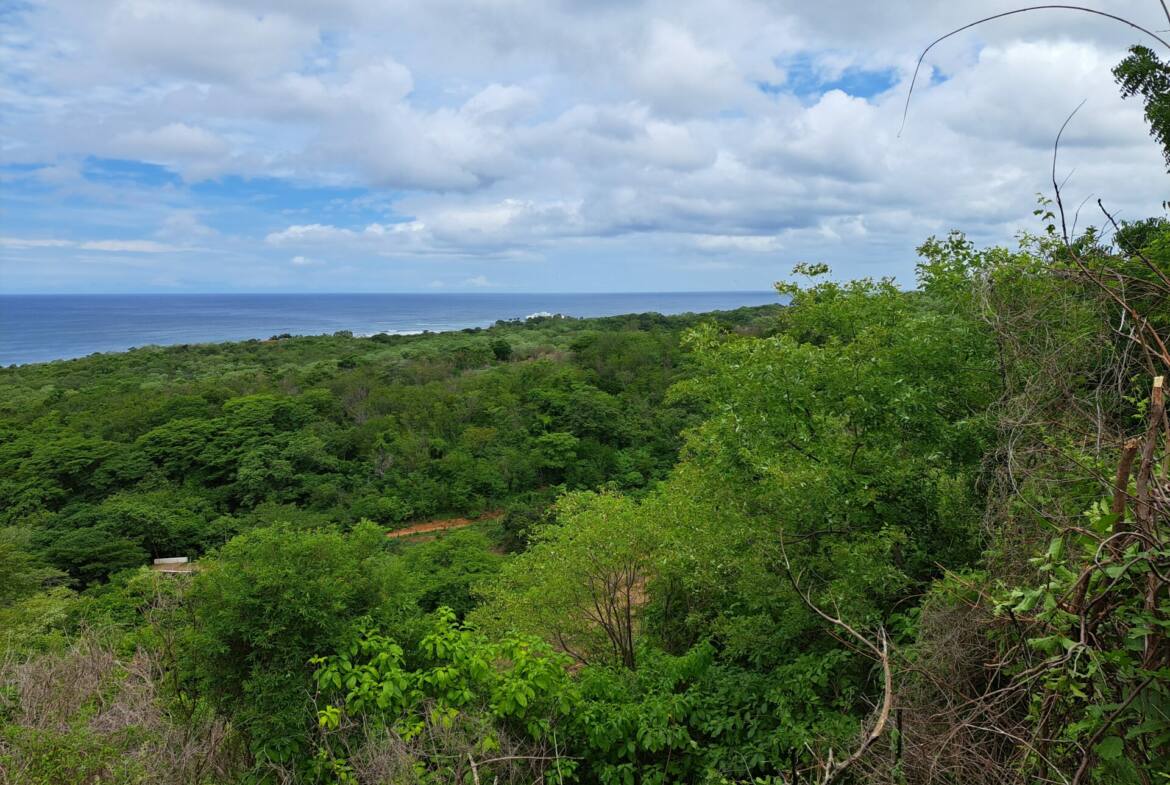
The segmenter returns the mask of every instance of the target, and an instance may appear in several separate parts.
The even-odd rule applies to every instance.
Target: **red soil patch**
[[[438,519],[413,523],[401,528],[387,532],[386,536],[392,538],[398,538],[462,528],[481,522],[498,518],[504,513],[500,510],[496,510],[472,519],[461,517]]]

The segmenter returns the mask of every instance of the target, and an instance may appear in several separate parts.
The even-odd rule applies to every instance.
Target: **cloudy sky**
[[[1060,164],[1071,203],[1094,194],[1131,219],[1158,213],[1170,181],[1142,120],[1140,103],[1121,101],[1109,71],[1137,34],[1103,19],[1053,11],[999,21],[951,39],[931,53],[904,132],[897,136],[908,79],[920,49],[939,33],[1014,4],[992,0],[825,0],[616,2],[612,0],[283,0],[0,0],[0,291],[581,291],[765,289],[799,261],[827,261],[839,276],[892,275],[912,285],[915,246],[928,236],[959,227],[980,242],[1004,242],[1031,227],[1036,193],[1048,190],[1052,139],[1069,110],[1088,99],[1064,138]],[[1102,7],[1161,31],[1169,26],[1156,0],[1102,0]],[[1082,223],[1100,220],[1087,207]]]

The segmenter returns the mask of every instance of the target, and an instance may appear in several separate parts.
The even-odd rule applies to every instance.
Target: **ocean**
[[[97,352],[123,351],[134,347],[246,340],[285,333],[307,335],[349,330],[356,335],[452,330],[488,326],[496,321],[542,314],[559,314],[582,317],[648,312],[670,314],[719,310],[780,302],[776,292],[667,292],[662,293],[552,294],[471,293],[467,294],[167,294],[112,295],[0,295],[0,366],[77,358]]]

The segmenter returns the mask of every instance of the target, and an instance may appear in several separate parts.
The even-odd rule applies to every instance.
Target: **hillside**
[[[802,266],[809,284],[779,286],[791,305],[694,316],[531,321],[451,334],[360,339],[339,335],[138,351],[0,371],[4,419],[1,619],[7,648],[1,762],[8,782],[536,782],[1033,782],[1075,771],[1080,782],[1142,782],[1167,765],[1166,445],[1160,387],[1170,322],[1162,279],[1170,262],[1166,221],[1132,223],[1108,246],[1091,232],[1067,246],[1053,227],[1014,250],[976,248],[958,234],[924,243],[915,291],[884,281],[825,282],[822,267]],[[483,523],[406,539],[385,536],[420,520],[484,517]],[[152,556],[194,556],[193,573],[162,576],[143,567]],[[1137,327],[1117,331],[1121,312]]]

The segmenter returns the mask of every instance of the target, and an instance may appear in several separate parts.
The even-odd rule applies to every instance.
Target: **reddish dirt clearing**
[[[428,520],[410,524],[402,528],[388,531],[385,536],[392,538],[399,538],[463,528],[480,522],[497,519],[503,514],[499,509],[472,519],[461,517]]]

